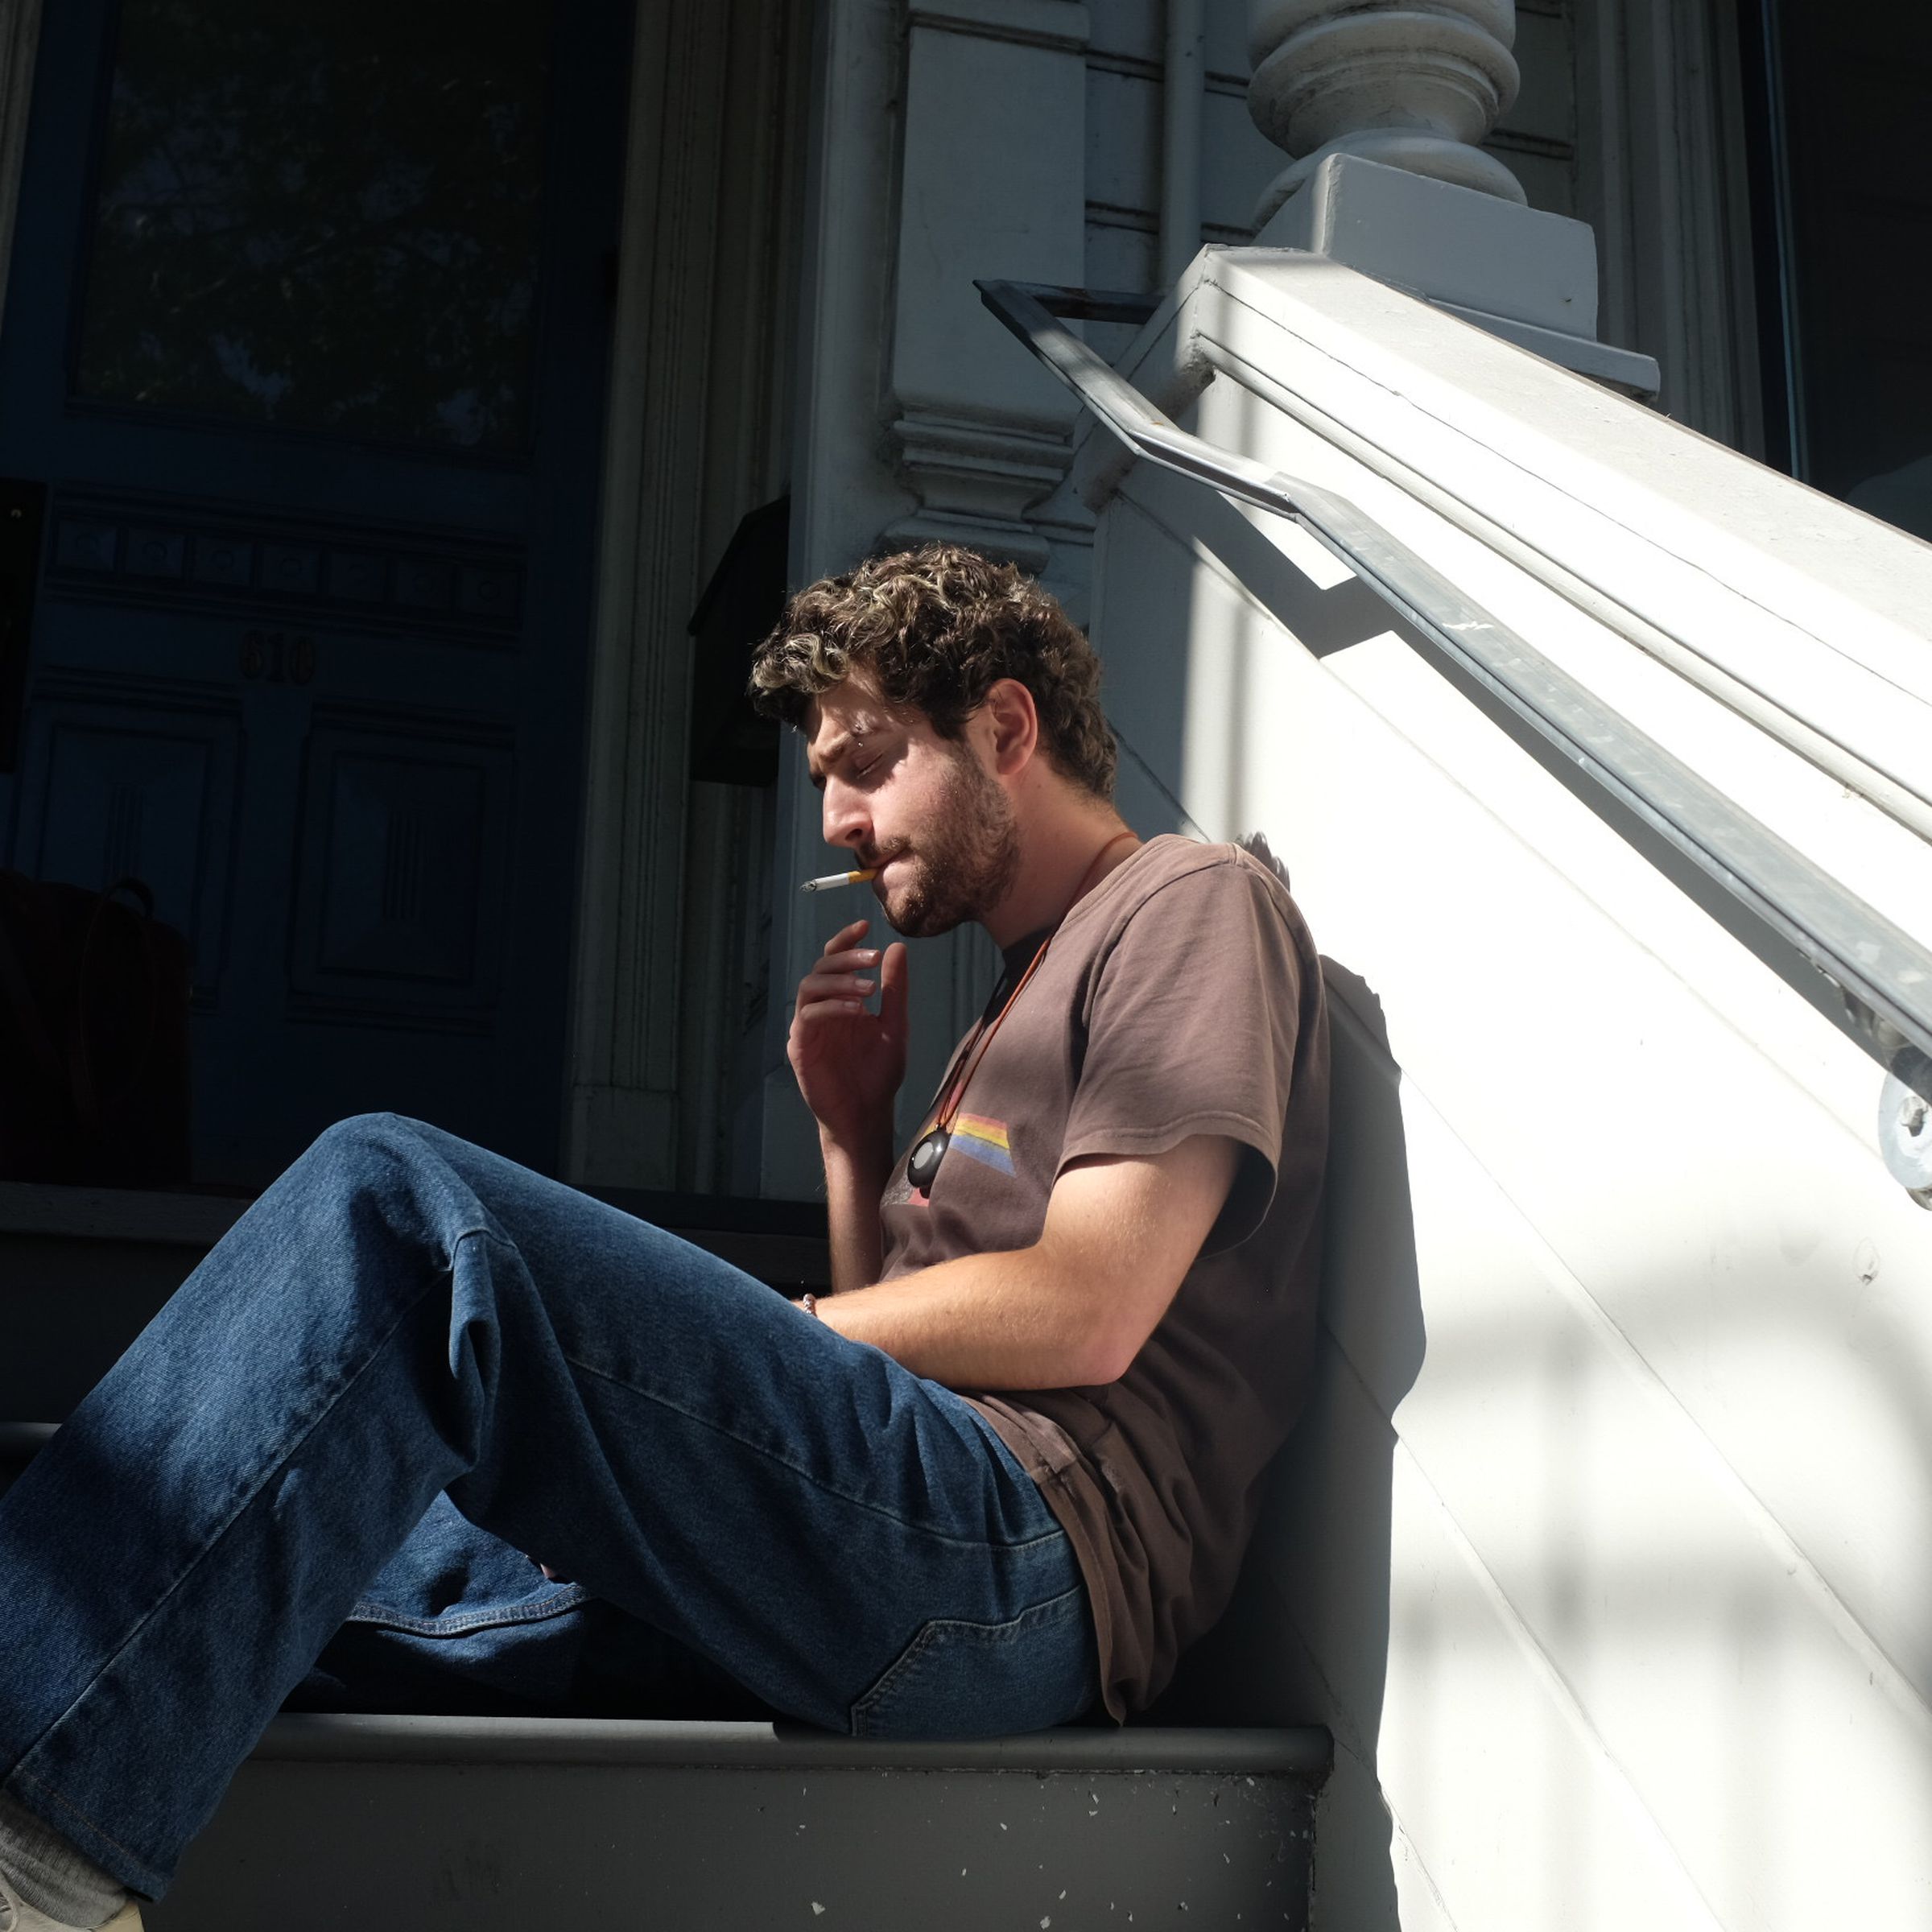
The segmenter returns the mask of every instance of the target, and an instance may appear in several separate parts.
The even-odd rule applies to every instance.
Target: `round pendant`
[[[950,1133],[943,1129],[935,1129],[917,1142],[908,1159],[906,1173],[909,1183],[916,1192],[929,1193],[933,1179],[936,1177],[950,1142]]]

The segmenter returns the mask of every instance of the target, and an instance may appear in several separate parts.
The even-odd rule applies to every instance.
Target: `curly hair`
[[[1101,799],[1112,799],[1117,758],[1117,741],[1098,702],[1100,664],[1088,641],[1050,594],[1018,570],[956,544],[934,543],[877,559],[797,592],[754,656],[749,694],[760,712],[799,727],[810,701],[861,668],[869,671],[888,703],[917,708],[941,737],[956,741],[994,682],[1011,677],[1025,686],[1035,701],[1043,748],[1054,768]]]

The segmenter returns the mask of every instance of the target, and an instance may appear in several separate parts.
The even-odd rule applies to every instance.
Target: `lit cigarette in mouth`
[[[835,873],[810,879],[802,883],[800,890],[805,892],[815,892],[848,885],[859,884],[871,881],[876,875],[875,869],[861,869]]]

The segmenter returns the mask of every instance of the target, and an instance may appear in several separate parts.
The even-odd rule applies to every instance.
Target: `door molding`
[[[706,577],[741,516],[786,486],[793,364],[786,320],[797,270],[795,130],[803,109],[805,0],[639,0],[637,11],[585,744],[585,795],[565,1096],[563,1173],[578,1184],[671,1188],[688,1177],[693,1094],[726,1078],[716,1052],[680,1053],[687,1017],[701,1017],[716,912],[687,857],[695,831],[700,848],[713,843],[689,812],[689,618]]]
[[[0,312],[3,313],[23,170],[42,10],[42,0],[0,0]]]
[[[1655,356],[1663,377],[1658,409],[1744,453],[1761,457],[1764,448],[1736,0],[1577,0],[1576,23],[1578,110],[1577,213],[1596,229],[1601,265],[1600,338]]]

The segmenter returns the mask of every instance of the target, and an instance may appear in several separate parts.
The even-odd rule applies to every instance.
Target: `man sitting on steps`
[[[930,935],[976,919],[1003,952],[1005,970],[908,1149],[892,1141],[910,995],[905,947],[869,946],[865,919],[836,934],[797,991],[789,1057],[820,1129],[836,1294],[798,1305],[650,1225],[422,1124],[372,1115],[332,1128],[250,1208],[0,1504],[0,1932],[139,1924],[128,1893],[158,1897],[264,1726],[280,1707],[783,1715],[860,1736],[959,1736],[1019,1731],[1144,1708],[1229,1596],[1266,1464],[1298,1405],[1312,1331],[1328,1076],[1319,971],[1306,929],[1277,873],[1245,850],[1131,833],[1111,805],[1115,752],[1087,642],[1038,587],[962,549],[930,545],[799,592],[756,662],[760,701],[801,729],[828,842],[849,852],[894,927]]]

